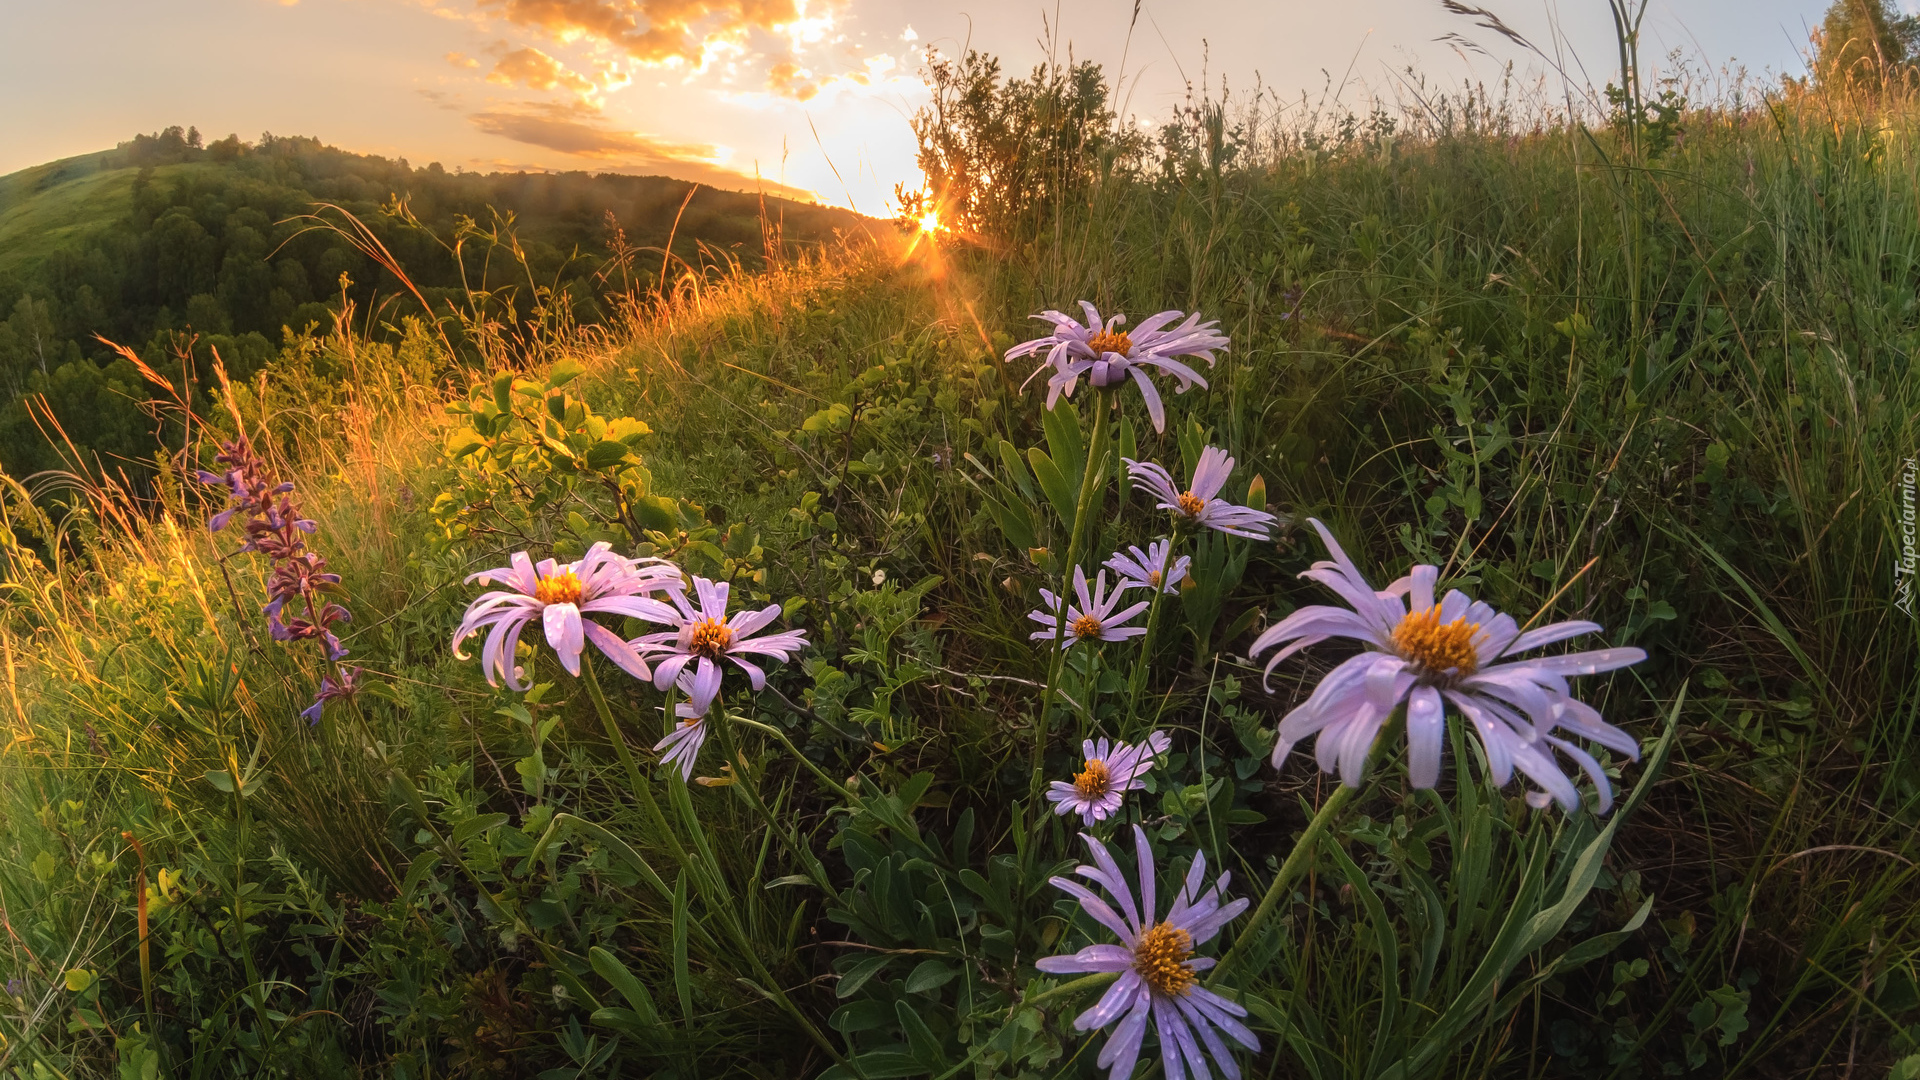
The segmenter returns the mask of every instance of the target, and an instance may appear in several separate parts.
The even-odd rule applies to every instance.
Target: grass
[[[1249,1067],[1268,1076],[1881,1075],[1918,1050],[1920,934],[1915,929],[1915,622],[1893,605],[1903,462],[1918,452],[1920,114],[1910,102],[1786,94],[1743,109],[1695,106],[1677,143],[1635,161],[1612,130],[1522,124],[1481,100],[1340,135],[1200,109],[1183,154],[1158,173],[1105,175],[1031,234],[964,237],[905,255],[868,247],[636,299],[631,323],[560,339],[519,363],[533,380],[577,363],[580,401],[649,424],[627,500],[653,499],[643,543],[784,609],[815,643],[759,696],[729,689],[743,754],[728,765],[711,745],[696,771],[729,785],[630,776],[591,697],[539,651],[534,696],[495,691],[445,647],[476,571],[517,549],[575,551],[611,528],[587,485],[537,509],[523,497],[555,473],[477,470],[442,453],[471,379],[418,332],[396,347],[336,336],[290,351],[232,404],[298,491],[356,615],[347,641],[376,688],[311,730],[297,722],[320,668],[261,632],[262,568],[201,528],[210,505],[172,476],[147,500],[91,484],[82,511],[40,527],[16,497],[3,642],[11,739],[0,778],[0,903],[7,915],[6,1065],[39,1075],[90,1075],[133,1066],[312,1075],[590,1075],[619,1066],[671,1075],[818,1075],[848,1055],[866,1075],[1092,1075],[1097,1045],[1068,1026],[1085,1003],[1022,965],[1087,933],[1043,883],[1050,865],[1078,854],[1067,826],[1016,816],[1037,731],[1053,731],[1047,775],[1065,774],[1077,729],[1153,715],[1178,746],[1138,805],[1170,860],[1202,851],[1256,897],[1332,787],[1297,754],[1279,774],[1264,765],[1274,726],[1326,661],[1289,660],[1267,689],[1243,657],[1248,626],[1325,597],[1293,576],[1320,552],[1302,529],[1202,565],[1218,605],[1183,600],[1138,703],[1073,652],[1054,714],[1036,715],[1048,661],[1028,645],[1026,611],[1071,528],[1034,497],[1032,545],[1008,536],[981,497],[1033,485],[999,446],[1070,454],[1002,354],[1040,307],[1205,311],[1235,342],[1159,437],[1130,403],[1122,446],[1170,462],[1189,423],[1209,428],[1289,515],[1325,519],[1376,582],[1417,560],[1520,619],[1591,618],[1651,659],[1582,693],[1650,749],[1643,763],[1608,762],[1634,798],[1614,833],[1489,789],[1462,735],[1439,794],[1408,791],[1389,751],[1234,979],[1265,1047]],[[612,725],[644,768],[661,699],[600,664]],[[1521,914],[1565,900],[1546,936],[1489,985],[1480,967]],[[1135,498],[1106,503],[1093,539],[1139,542],[1154,522]],[[227,792],[208,773],[253,776],[256,794]]]
[[[110,151],[60,160],[0,177],[0,272],[18,272],[53,251],[73,246],[130,210],[135,168],[105,168]],[[155,169],[156,177],[193,168],[187,165]]]

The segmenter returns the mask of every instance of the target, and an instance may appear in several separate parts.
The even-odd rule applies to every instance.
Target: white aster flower
[[[1157,506],[1172,513],[1177,521],[1255,540],[1269,539],[1271,527],[1278,522],[1276,516],[1262,510],[1237,505],[1216,497],[1233,470],[1235,462],[1223,449],[1208,446],[1203,451],[1194,471],[1191,483],[1184,491],[1177,487],[1170,473],[1157,463],[1122,458],[1131,476],[1149,489],[1158,500]]]
[[[1050,411],[1062,395],[1071,396],[1082,374],[1098,389],[1118,384],[1131,374],[1140,389],[1156,431],[1165,431],[1165,415],[1161,397],[1146,372],[1150,367],[1177,379],[1175,393],[1183,393],[1193,385],[1208,386],[1204,378],[1175,357],[1199,357],[1212,366],[1215,362],[1214,350],[1225,350],[1229,339],[1217,331],[1217,320],[1201,323],[1199,313],[1183,316],[1181,311],[1165,311],[1144,319],[1131,333],[1120,330],[1127,317],[1118,314],[1103,322],[1096,306],[1081,300],[1085,323],[1052,309],[1034,317],[1054,323],[1053,334],[1014,346],[1005,356],[1009,360],[1045,352],[1042,365],[1034,374],[1050,370],[1046,406]]]
[[[1141,779],[1153,766],[1155,759],[1170,748],[1170,737],[1165,731],[1155,731],[1138,745],[1105,739],[1083,741],[1083,767],[1071,783],[1052,781],[1045,798],[1055,804],[1055,814],[1080,813],[1084,825],[1091,825],[1110,817],[1122,807],[1126,792],[1143,787]]]
[[[640,679],[652,677],[646,661],[615,633],[582,616],[597,613],[644,618],[659,602],[644,598],[645,594],[680,587],[681,571],[663,560],[634,560],[611,553],[609,543],[595,543],[581,560],[560,565],[550,558],[534,565],[525,551],[512,554],[509,566],[472,574],[465,580],[490,585],[499,580],[509,588],[485,593],[469,605],[452,641],[454,656],[464,659],[461,643],[484,627],[492,626],[482,649],[483,670],[491,686],[503,680],[511,690],[524,691],[514,660],[521,633],[535,617],[541,618],[547,639],[570,675],[579,676],[583,645],[589,641],[624,670]]]
[[[1119,611],[1115,611],[1126,589],[1119,587],[1109,594],[1106,588],[1105,570],[1099,571],[1091,594],[1083,568],[1076,566],[1074,570],[1074,586],[1078,600],[1077,606],[1069,602],[1063,635],[1059,639],[1062,650],[1085,640],[1117,641],[1146,634],[1146,628],[1121,626],[1151,606],[1145,600]],[[1029,635],[1035,642],[1056,640],[1061,598],[1044,588],[1040,592],[1043,604],[1041,609],[1030,612],[1029,617],[1047,628]]]
[[[1075,1029],[1086,1032],[1120,1021],[1097,1056],[1096,1065],[1109,1069],[1109,1080],[1128,1080],[1136,1067],[1149,1020],[1153,1023],[1168,1080],[1211,1080],[1208,1056],[1228,1080],[1239,1080],[1241,1072],[1222,1034],[1250,1050],[1258,1050],[1258,1039],[1239,1019],[1247,1014],[1243,1007],[1200,986],[1196,975],[1214,966],[1215,960],[1192,955],[1250,904],[1244,897],[1224,904],[1223,892],[1232,875],[1224,873],[1204,892],[1205,856],[1198,853],[1164,920],[1156,916],[1154,857],[1142,828],[1133,827],[1140,891],[1138,907],[1123,873],[1104,843],[1083,833],[1096,865],[1075,867],[1075,873],[1100,885],[1118,904],[1118,908],[1077,882],[1057,876],[1050,883],[1075,897],[1087,914],[1118,936],[1122,944],[1092,944],[1071,955],[1042,958],[1035,966],[1053,974],[1120,973],[1098,1002],[1074,1020]]]
[[[1116,552],[1103,565],[1119,574],[1121,589],[1136,587],[1159,590],[1168,595],[1178,595],[1182,581],[1187,577],[1191,562],[1190,557],[1182,556],[1169,569],[1167,564],[1171,549],[1169,539],[1151,542],[1145,551],[1137,546],[1130,546],[1125,553]]]
[[[1358,787],[1375,736],[1397,707],[1405,702],[1410,781],[1417,788],[1431,788],[1438,782],[1444,738],[1444,700],[1471,724],[1483,747],[1495,784],[1506,785],[1516,767],[1545,791],[1527,793],[1530,804],[1544,807],[1548,795],[1570,813],[1579,806],[1578,790],[1554,758],[1555,750],[1576,762],[1595,782],[1601,814],[1612,808],[1612,786],[1595,758],[1555,731],[1583,737],[1637,761],[1640,747],[1631,735],[1603,720],[1598,711],[1570,696],[1568,677],[1615,670],[1645,659],[1644,650],[1628,647],[1497,662],[1518,653],[1603,629],[1588,621],[1559,622],[1522,633],[1513,618],[1454,589],[1435,604],[1436,567],[1421,564],[1383,591],[1375,592],[1321,522],[1309,519],[1333,557],[1301,574],[1334,590],[1352,609],[1318,605],[1301,608],[1257,637],[1250,656],[1291,641],[1267,662],[1266,672],[1297,650],[1335,636],[1356,639],[1368,647],[1324,676],[1307,701],[1283,718],[1272,760],[1277,769],[1297,742],[1317,733],[1316,755],[1323,772],[1338,769],[1345,784]]]

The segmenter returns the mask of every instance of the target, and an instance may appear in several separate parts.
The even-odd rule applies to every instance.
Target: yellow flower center
[[[1164,578],[1163,572],[1159,570],[1153,570],[1148,572],[1147,577],[1147,582],[1151,587],[1158,588],[1162,585]]]
[[[718,659],[731,644],[733,633],[724,622],[708,618],[692,624],[688,641],[688,649],[692,654],[709,659]]]
[[[535,598],[543,604],[579,603],[582,596],[582,585],[574,571],[569,568],[556,574],[541,578],[536,582]]]
[[[1133,346],[1130,337],[1123,332],[1102,330],[1093,334],[1088,338],[1087,344],[1096,354],[1115,353],[1123,357],[1128,357]]]
[[[1078,640],[1096,637],[1102,632],[1102,625],[1098,618],[1091,614],[1083,614],[1070,624],[1070,631]]]
[[[681,719],[681,726],[684,728],[691,728],[696,726],[702,722],[702,717],[696,716]]]
[[[1186,931],[1175,927],[1168,922],[1162,922],[1144,931],[1134,949],[1134,969],[1154,992],[1167,996],[1178,996],[1187,993],[1195,982],[1195,974],[1185,963],[1193,954],[1191,935]]]
[[[1082,772],[1075,776],[1074,785],[1076,792],[1084,799],[1097,799],[1107,794],[1110,784],[1110,773],[1104,762],[1099,759],[1088,759]]]
[[[1438,606],[1407,614],[1393,631],[1394,643],[1403,657],[1434,675],[1450,674],[1457,678],[1468,676],[1477,671],[1478,655],[1474,640],[1480,630],[1480,624],[1468,622],[1464,616],[1442,625]]]
[[[1198,496],[1190,490],[1179,495],[1176,500],[1176,504],[1180,512],[1189,517],[1197,517],[1205,507],[1207,500]]]

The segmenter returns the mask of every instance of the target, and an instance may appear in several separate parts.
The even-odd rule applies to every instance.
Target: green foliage
[[[338,320],[378,307],[358,333],[397,343],[406,317],[440,320],[474,299],[478,325],[460,339],[465,349],[483,351],[485,332],[537,338],[541,320],[617,324],[644,292],[739,263],[758,266],[858,224],[847,212],[654,177],[458,173],[340,151],[309,138],[265,136],[251,144],[232,136],[204,146],[196,133],[173,127],[102,152],[0,176],[0,464],[21,477],[54,466],[95,471],[96,461],[145,462],[159,446],[178,449],[178,434],[160,429],[147,414],[149,398],[167,401],[95,336],[131,345],[151,367],[187,383],[209,374],[216,351],[233,378],[246,382],[265,366],[283,338],[333,330]],[[392,261],[354,243],[349,231],[310,228],[303,218],[322,204],[344,210],[367,228]],[[53,454],[23,399],[41,393],[78,453]],[[781,243],[768,246],[766,214],[778,217]]]
[[[1920,17],[1900,14],[1899,9],[1885,0],[1834,0],[1825,14],[1816,36],[1817,51],[1813,63],[1814,76],[1821,84],[1842,92],[1857,90],[1877,92],[1887,83],[1908,77],[1920,43]]]
[[[8,728],[0,820],[7,1066],[28,1075],[1096,1076],[1097,1043],[1071,1026],[1102,986],[1038,974],[1032,960],[1109,937],[1046,881],[1080,856],[1073,828],[1031,798],[1031,777],[1071,777],[1082,737],[1170,730],[1177,744],[1102,834],[1146,828],[1169,876],[1201,854],[1258,899],[1331,789],[1301,752],[1273,772],[1274,727],[1323,670],[1295,657],[1264,679],[1237,655],[1254,627],[1326,596],[1295,577],[1321,554],[1296,528],[1268,545],[1192,538],[1193,587],[1154,606],[1152,645],[1036,650],[1028,613],[1068,566],[1167,528],[1112,462],[1122,454],[1185,471],[1207,442],[1234,450],[1230,497],[1327,520],[1376,582],[1418,559],[1518,618],[1590,617],[1654,658],[1588,697],[1649,745],[1643,761],[1602,764],[1635,798],[1609,819],[1539,812],[1492,788],[1459,729],[1442,787],[1414,793],[1385,754],[1221,985],[1245,1004],[1264,1045],[1250,1072],[1318,1076],[1736,1076],[1834,1063],[1910,1074],[1920,1016],[1920,950],[1910,893],[1920,775],[1912,750],[1914,625],[1890,604],[1902,461],[1918,443],[1915,110],[1885,97],[1872,115],[1796,90],[1763,109],[1704,110],[1630,90],[1606,129],[1524,124],[1483,97],[1436,99],[1421,117],[1336,117],[1303,127],[1204,100],[1160,136],[1158,158],[1086,146],[1105,99],[1080,82],[979,80],[981,127],[1078,102],[1041,152],[957,130],[940,149],[1025,178],[1076,160],[1029,208],[1002,192],[981,203],[982,252],[942,240],[939,269],[857,250],[663,298],[660,317],[590,331],[557,316],[475,376],[460,324],[347,325],[266,353],[195,437],[246,424],[300,482],[357,617],[347,641],[372,687],[314,729],[295,720],[319,673],[261,642],[259,569],[203,534],[210,507],[158,470],[151,501],[69,487],[62,519],[11,479],[0,490],[0,714]],[[598,682],[566,677],[535,629],[519,654],[536,688],[506,695],[446,650],[473,572],[520,550],[565,556],[600,538],[733,582],[738,607],[775,605],[811,646],[753,693],[733,678],[691,786],[646,750],[668,729],[659,694],[598,664]],[[1159,436],[1133,399],[1084,393],[1047,413],[1000,356],[1033,311],[1081,296],[1137,314],[1178,306],[1220,317],[1234,344]],[[181,312],[222,291],[183,212],[161,230],[182,253]],[[215,164],[185,136],[140,146],[158,178]],[[8,303],[9,349],[61,314]],[[237,166],[268,157],[234,142],[218,152]]]

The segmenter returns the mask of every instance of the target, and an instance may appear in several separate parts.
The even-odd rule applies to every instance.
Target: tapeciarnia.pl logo
[[[1920,459],[1910,457],[1904,462],[1899,484],[1900,492],[1900,511],[1898,517],[1900,545],[1894,568],[1895,607],[1910,617],[1914,616],[1913,603],[1913,582],[1916,571],[1917,555],[1916,551],[1917,537],[1915,497],[1916,478],[1920,476]]]

